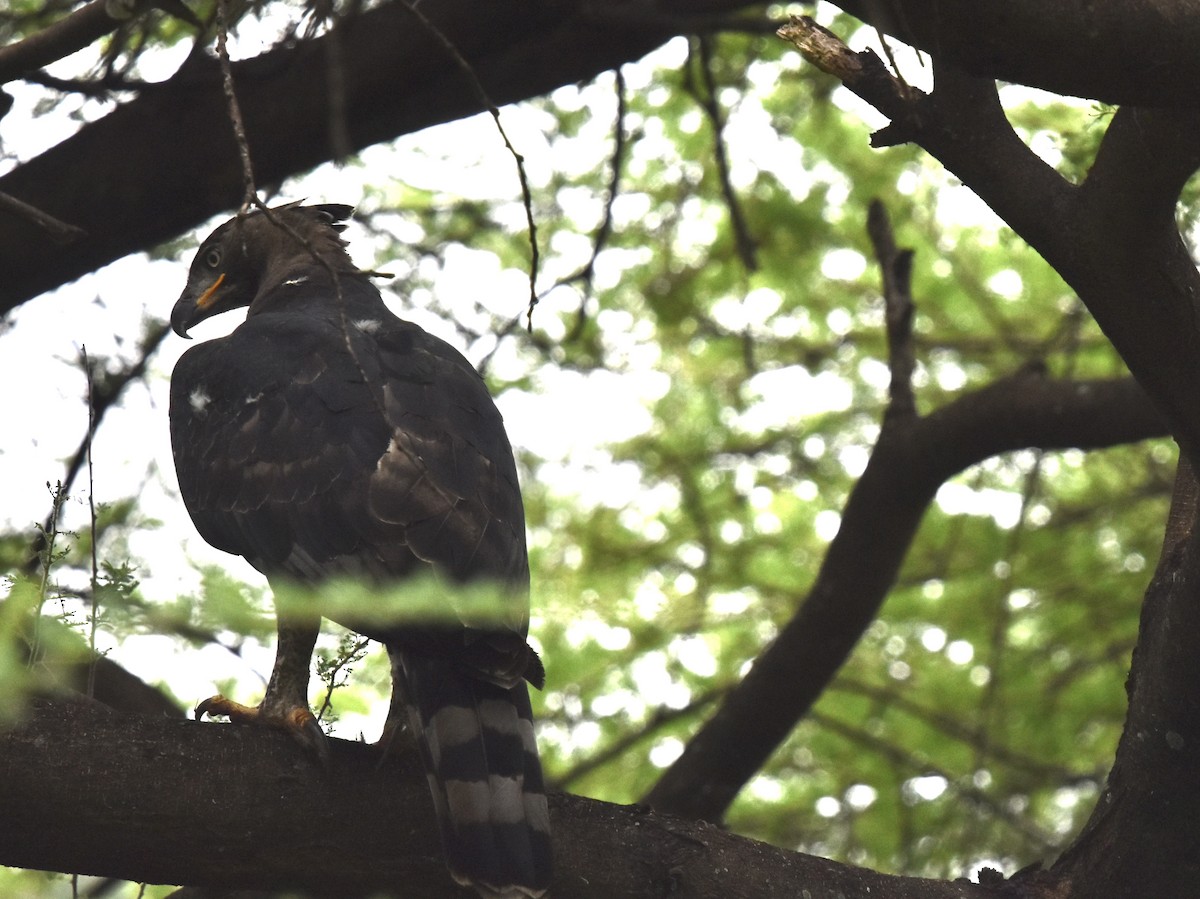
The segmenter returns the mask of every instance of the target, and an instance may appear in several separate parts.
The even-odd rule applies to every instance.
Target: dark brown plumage
[[[291,205],[236,218],[218,228],[200,247],[170,322],[183,337],[195,323],[226,310],[248,306],[247,320],[228,336],[195,346],[182,356],[171,379],[171,435],[181,493],[198,531],[213,546],[244,557],[273,583],[318,584],[342,574],[386,586],[428,573],[444,584],[483,582],[498,585],[504,598],[499,618],[467,624],[454,616],[417,622],[337,612],[338,622],[385,644],[393,661],[394,677],[426,764],[451,873],[485,896],[539,896],[550,880],[549,826],[526,683],[543,686],[543,667],[526,642],[529,579],[522,503],[511,449],[498,412],[481,378],[457,350],[389,312],[368,276],[353,266],[338,232],[351,207]],[[276,666],[262,704],[252,709],[215,696],[196,710],[282,725],[321,753],[325,742],[307,706],[308,668],[320,618],[281,604]]]

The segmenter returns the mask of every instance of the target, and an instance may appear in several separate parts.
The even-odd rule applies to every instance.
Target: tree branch
[[[1167,421],[1172,433],[1195,464],[1200,462],[1200,393],[1191,388],[1200,379],[1200,275],[1176,228],[1173,211],[1184,181],[1200,167],[1200,111],[1185,109],[1151,110],[1125,107],[1114,117],[1086,182],[1078,187],[1071,185],[1020,141],[1004,116],[993,81],[976,78],[935,58],[935,91],[929,96],[897,83],[872,52],[852,53],[838,38],[805,19],[795,18],[779,32],[817,65],[840,78],[846,86],[893,120],[874,139],[877,146],[911,141],[929,152],[982,198],[1073,287]]]
[[[395,891],[403,883],[406,897],[465,896],[451,887],[442,864],[424,775],[414,756],[379,758],[378,747],[334,740],[327,774],[284,734],[257,728],[114,714],[91,702],[60,700],[36,703],[22,728],[0,735],[0,807],[20,810],[20,826],[0,827],[0,863],[158,883],[175,883],[228,889],[299,890],[343,896]],[[704,899],[735,896],[866,895],[880,899],[976,899],[995,894],[974,884],[887,876],[767,846],[702,824],[677,820],[644,810],[558,794],[551,797],[556,869],[555,899],[618,899],[670,894]]]
[[[1030,85],[1060,94],[1092,98],[1115,104],[1183,107],[1200,105],[1200,57],[1194,50],[1200,43],[1200,19],[1191,0],[1151,0],[1097,4],[1080,0],[1007,0],[1001,4],[966,0],[834,0],[840,8],[943,61],[979,76]]]
[[[0,191],[88,233],[63,248],[18,219],[0,214],[0,314],[30,298],[129,253],[155,245],[241,202],[242,180],[236,145],[227,119],[218,66],[212,58],[196,55],[169,81],[151,88],[65,141],[0,178]],[[421,11],[474,71],[479,85],[471,85],[436,34],[415,25],[404,3],[388,3],[340,23],[337,38],[345,64],[340,72],[347,138],[355,150],[428,126],[480,112],[479,87],[498,105],[546,93],[559,85],[577,82],[642,56],[675,33],[657,28],[634,30],[620,24],[599,25],[588,16],[585,0],[546,5],[504,0],[481,6],[468,0],[441,0],[422,4]],[[282,46],[231,66],[259,183],[273,183],[309,169],[334,155],[325,129],[316,126],[329,118],[327,36]]]
[[[1195,651],[1195,635],[1200,632],[1200,543],[1196,478],[1185,456],[1181,458],[1163,552],[1143,604],[1138,640],[1127,685],[1129,710],[1112,769],[1092,815],[1078,839],[1046,875],[1070,882],[1078,888],[1072,895],[1151,896],[1184,896],[1193,891],[1200,848],[1200,832],[1194,824],[1200,797],[1200,699],[1194,686],[1200,678],[1200,656]]]
[[[887,414],[908,417],[915,415],[916,407],[912,378],[915,367],[912,328],[914,308],[911,292],[911,280],[913,253],[911,249],[901,249],[896,246],[890,220],[885,206],[876,198],[869,204],[867,229],[881,269],[888,351],[888,362],[891,376],[889,389],[890,399]]]
[[[1060,381],[1030,369],[964,395],[925,418],[886,417],[869,462],[846,503],[840,529],[829,547],[814,584],[790,622],[649,793],[645,801],[660,811],[717,821],[737,794],[822,693],[875,617],[893,583],[925,511],[942,483],[967,467],[1003,452],[1030,447],[1095,449],[1167,434],[1166,426],[1133,380]]]

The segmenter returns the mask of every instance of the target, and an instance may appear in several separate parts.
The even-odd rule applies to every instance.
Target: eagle
[[[325,736],[307,704],[312,650],[324,615],[386,647],[392,663],[393,686],[425,765],[450,874],[485,897],[544,896],[551,877],[548,814],[527,685],[543,687],[545,670],[527,641],[529,574],[523,507],[512,450],[499,412],[479,372],[452,346],[390,312],[370,276],[353,264],[341,235],[353,206],[291,204],[243,213],[221,225],[200,245],[170,319],[173,330],[184,338],[195,324],[225,311],[248,307],[245,320],[231,334],[188,348],[173,370],[170,394],[170,432],[180,492],[195,527],[208,544],[246,559],[275,587],[278,640],[274,667],[262,703],[252,708],[218,696],[201,702],[195,711],[284,728],[326,760]],[[389,595],[422,577],[438,585],[447,607],[443,616],[382,616],[320,605],[320,584],[351,577]],[[499,612],[483,619],[455,600],[480,584],[500,595]],[[285,599],[294,584],[313,588],[318,606]]]

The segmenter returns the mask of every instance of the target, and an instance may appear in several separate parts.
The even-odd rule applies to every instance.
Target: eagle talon
[[[227,717],[231,722],[240,724],[258,722],[262,717],[259,707],[246,706],[228,699],[221,695],[217,695],[208,698],[197,705],[194,711],[195,720],[203,720],[205,715]]]
[[[323,768],[328,770],[332,761],[327,737],[313,713],[306,707],[298,706],[280,715],[264,713],[261,706],[247,706],[217,695],[200,702],[194,710],[195,720],[203,720],[205,715],[227,717],[232,722],[238,724],[264,724],[275,727],[288,733],[307,750],[314,754]]]
[[[289,713],[282,724],[291,735],[307,749],[315,754],[322,768],[328,771],[331,766],[331,757],[328,738],[316,718],[308,708],[296,708]]]

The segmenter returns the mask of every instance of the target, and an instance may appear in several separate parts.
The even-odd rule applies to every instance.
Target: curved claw
[[[285,731],[316,757],[321,766],[326,770],[330,769],[331,756],[328,739],[316,718],[306,706],[299,706],[284,710],[271,708],[264,712],[263,706],[246,706],[218,695],[204,700],[195,707],[194,714],[196,720],[202,720],[205,715],[228,717],[231,722],[242,724],[265,724]]]
[[[328,739],[316,718],[308,708],[303,707],[291,710],[282,723],[283,727],[303,746],[315,754],[323,769],[330,770],[331,757]]]
[[[195,720],[202,720],[204,715],[228,717],[233,723],[250,723],[258,721],[262,718],[261,712],[259,707],[246,706],[228,699],[220,695],[216,695],[208,698],[197,705],[194,711]]]

